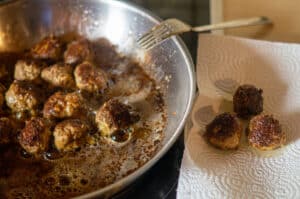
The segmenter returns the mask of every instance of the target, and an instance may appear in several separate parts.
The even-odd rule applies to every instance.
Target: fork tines
[[[137,41],[140,46],[145,49],[148,50],[150,49],[170,36],[171,32],[172,32],[170,28],[171,28],[167,23],[163,22],[162,23],[158,25],[153,27],[150,31],[145,34],[140,38]]]

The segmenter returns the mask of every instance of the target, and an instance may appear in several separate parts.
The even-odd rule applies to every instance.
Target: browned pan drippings
[[[52,42],[50,48],[38,46],[21,54],[11,53],[3,53],[0,58],[1,63],[0,72],[1,91],[4,101],[1,109],[0,128],[0,198],[64,198],[80,195],[106,186],[133,172],[147,162],[156,152],[160,148],[163,137],[163,130],[166,124],[166,112],[162,93],[156,85],[155,81],[146,74],[140,65],[128,57],[118,54],[113,46],[105,39],[90,42],[82,38],[77,38],[78,42],[68,46],[66,41],[59,44]],[[98,111],[103,104],[113,98],[126,105],[116,110],[126,109],[128,104],[134,111],[126,125],[119,121],[113,127],[117,129],[109,136],[100,130],[102,119],[95,120]],[[60,152],[57,149],[53,132],[57,131],[56,136],[64,129],[67,124],[80,132],[80,140],[75,138],[66,144],[60,142]],[[37,65],[35,73],[26,72],[20,71],[14,75],[14,69],[16,62],[21,59]],[[32,92],[33,100],[27,103],[16,102],[11,99],[24,100],[19,97],[20,88],[26,91],[23,97]],[[35,144],[40,137],[42,131],[46,137],[50,135],[43,147],[39,146],[38,150],[32,147],[31,143]],[[65,95],[72,93],[74,104],[64,103]],[[90,63],[94,66],[76,69],[77,65]],[[13,82],[17,88],[8,93],[7,92]],[[117,119],[129,118],[126,111]],[[27,123],[33,118],[43,118],[34,121],[31,126]],[[38,129],[34,138],[31,132],[32,128]],[[59,93],[52,101],[48,99],[55,93]],[[29,133],[26,135],[24,128],[27,120],[26,126]],[[21,62],[19,67],[23,69],[25,62]],[[14,76],[21,80],[16,83]],[[44,108],[46,102],[49,108]],[[68,48],[70,54],[65,53]],[[53,104],[60,108],[55,109]],[[52,68],[44,69],[56,65]],[[39,124],[39,128],[34,128]]]

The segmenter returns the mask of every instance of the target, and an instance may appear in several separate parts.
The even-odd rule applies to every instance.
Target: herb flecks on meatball
[[[234,112],[236,112],[238,117],[245,119],[247,119],[253,116],[260,114],[263,110],[263,95],[262,97],[263,90],[255,87],[251,85],[241,85],[236,91],[233,97],[233,100]]]
[[[251,146],[257,149],[262,150],[272,150],[282,146],[286,141],[286,136],[285,132],[282,131],[282,128],[278,120],[277,120],[271,115],[258,115],[251,119],[247,130],[248,134],[248,141]]]
[[[206,126],[206,131],[204,135],[208,142],[214,146],[218,148],[226,150],[229,149],[237,149],[239,145],[241,135],[242,131],[242,127],[236,116],[232,114],[228,113],[224,113],[219,115],[211,122]]]

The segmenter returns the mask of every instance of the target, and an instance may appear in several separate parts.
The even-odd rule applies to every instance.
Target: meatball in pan
[[[28,81],[32,81],[38,79],[40,75],[41,71],[45,66],[42,62],[38,62],[33,60],[19,60],[16,64],[15,66],[14,77],[17,80],[24,81],[24,80]]]
[[[28,82],[19,81],[15,80],[10,86],[6,93],[5,94],[5,98],[7,106],[13,110],[11,111],[18,112],[22,112],[27,111],[32,113],[40,102],[41,98],[39,90],[32,84]]]
[[[57,61],[61,59],[63,55],[63,46],[62,42],[56,37],[54,36],[50,36],[44,38],[31,49],[31,53],[33,57],[34,58],[44,60],[50,61],[49,60],[53,61]]]
[[[43,70],[41,74],[42,79],[54,86],[64,88],[74,88],[75,86],[75,82],[73,76],[73,67],[69,65],[61,63],[59,64],[55,64],[44,69]]]
[[[56,148],[60,151],[70,151],[78,148],[84,143],[85,139],[84,139],[87,134],[89,130],[89,125],[85,122],[82,121],[78,119],[68,119],[70,120],[65,120],[56,125],[56,126],[53,133],[54,137],[54,143]]]
[[[25,126],[22,130],[19,137],[19,142],[23,149],[32,154],[38,154],[43,152],[47,150],[48,149],[51,135],[50,127],[49,123],[46,119],[38,117],[33,117],[35,118],[31,118],[28,122],[27,120]]]
[[[76,67],[74,73],[76,84],[79,89],[84,90],[90,92],[95,92],[97,93],[107,88],[108,82],[108,78],[106,72],[101,69],[100,68],[93,65],[92,63],[88,62],[84,62]]]
[[[50,96],[46,102],[45,102],[43,110],[43,116],[46,118],[52,119],[57,118],[73,118],[80,117],[84,115],[85,108],[84,101],[82,97],[78,92],[66,93],[59,91]]]
[[[102,136],[111,136],[114,132],[128,128],[130,125],[138,121],[139,120],[139,116],[131,112],[131,107],[120,102],[119,100],[115,99],[111,99],[103,104],[101,108],[98,111],[96,115],[95,121],[100,132]]]

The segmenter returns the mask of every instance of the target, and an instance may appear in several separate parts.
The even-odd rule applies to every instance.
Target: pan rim
[[[188,104],[182,119],[178,125],[173,135],[159,151],[147,162],[143,166],[139,168],[135,171],[127,176],[103,188],[75,197],[79,199],[88,198],[93,198],[97,196],[102,196],[102,194],[105,199],[105,193],[115,189],[118,190],[118,187],[122,187],[124,188],[130,184],[145,173],[156,163],[162,158],[175,142],[181,134],[183,130],[185,123],[192,108],[196,90],[196,82],[194,64],[192,58],[188,49],[185,44],[181,38],[177,36],[173,36],[171,39],[176,45],[180,51],[183,56],[186,63],[188,67],[190,89],[189,98]],[[124,2],[113,0],[114,1],[100,0],[96,0],[104,3],[109,1],[109,5],[110,4],[122,7],[133,11],[138,13],[142,15],[146,15],[150,20],[157,24],[163,20],[150,11],[143,8],[134,4],[128,2]]]

